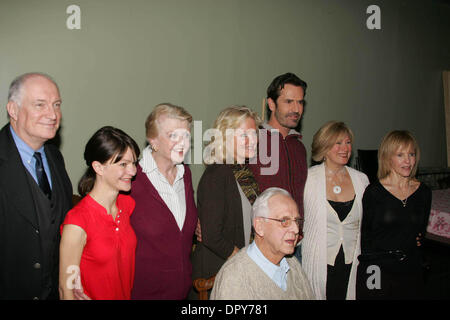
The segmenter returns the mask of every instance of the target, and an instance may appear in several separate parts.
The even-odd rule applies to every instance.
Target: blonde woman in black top
[[[378,181],[372,184],[367,188],[363,197],[363,214],[361,236],[361,263],[358,272],[358,280],[357,298],[366,299],[413,299],[422,297],[424,287],[423,278],[421,248],[421,240],[426,230],[431,206],[431,190],[415,178],[420,156],[419,146],[412,134],[407,131],[392,131],[385,136],[380,146],[378,154]],[[367,267],[371,265],[379,266],[379,277],[372,271],[368,273]],[[367,279],[371,276],[368,287]]]

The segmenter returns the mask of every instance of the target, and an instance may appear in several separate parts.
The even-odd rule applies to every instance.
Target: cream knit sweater
[[[283,291],[273,280],[269,278],[263,270],[247,255],[247,246],[240,250],[237,254],[225,263],[217,274],[210,299],[213,300],[311,300],[315,298],[313,292],[297,258],[293,257],[285,257],[290,268],[287,278],[287,290]]]
[[[301,242],[302,258],[302,266],[310,282],[312,288],[317,299],[322,300],[326,299],[327,259],[327,221],[325,168],[323,163],[312,167],[308,171],[308,175],[304,192],[304,209],[305,219],[303,231],[304,237]],[[346,167],[352,181],[356,195],[354,205],[356,207],[360,222],[362,217],[362,197],[365,189],[369,183],[367,176],[363,173],[349,167]],[[353,257],[353,262],[350,274],[349,283],[347,289],[347,299],[351,300],[355,300],[356,282],[356,275],[358,262],[357,258],[360,253],[360,232],[358,232],[357,241]]]

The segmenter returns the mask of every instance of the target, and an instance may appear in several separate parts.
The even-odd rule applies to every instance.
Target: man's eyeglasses
[[[284,217],[280,219],[264,217],[260,217],[260,218],[272,220],[280,222],[281,226],[285,228],[290,227],[292,222],[294,221],[297,225],[299,228],[300,226],[304,219],[300,218],[294,218]]]

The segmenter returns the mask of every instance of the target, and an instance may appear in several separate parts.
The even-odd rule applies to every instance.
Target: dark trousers
[[[327,265],[327,275],[326,292],[326,296],[327,300],[344,300],[346,299],[348,283],[352,264],[345,264],[345,258],[342,245],[335,260],[334,266]]]

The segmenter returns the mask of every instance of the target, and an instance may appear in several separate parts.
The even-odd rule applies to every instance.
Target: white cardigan
[[[304,237],[301,243],[302,257],[302,266],[309,280],[317,299],[322,300],[326,299],[327,259],[327,208],[325,167],[323,163],[309,168],[307,179],[304,191],[304,214],[305,218],[303,231]],[[356,195],[354,205],[360,221],[362,217],[362,197],[365,189],[369,183],[367,176],[363,173],[346,166],[346,168],[350,176]],[[360,225],[357,240],[356,247],[353,258],[353,264],[351,269],[346,299],[351,300],[355,300],[356,290],[356,274],[358,262],[357,258],[360,253]]]

